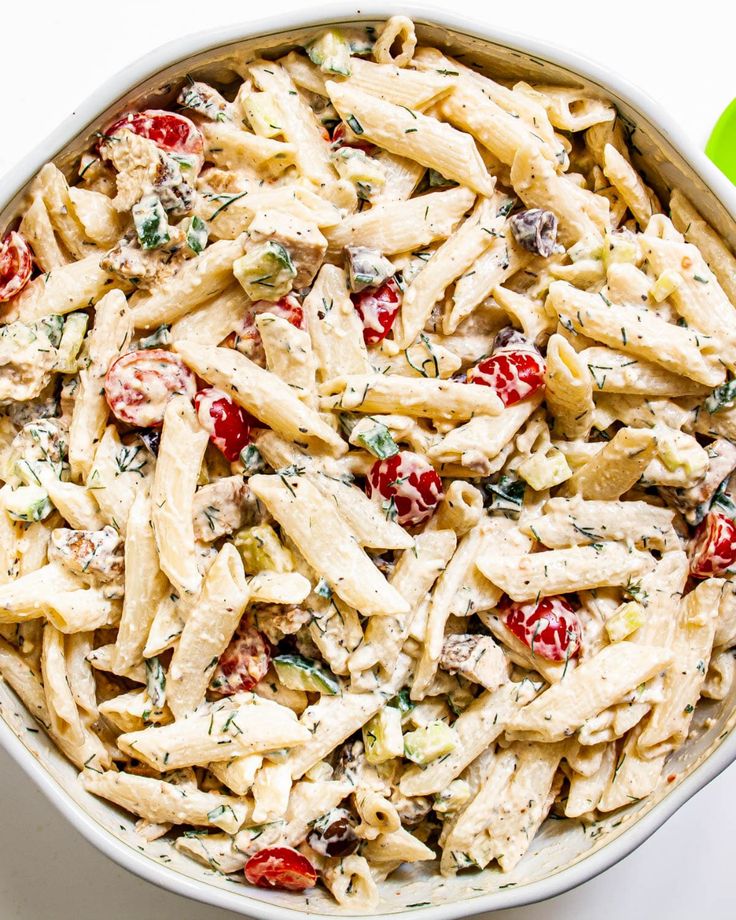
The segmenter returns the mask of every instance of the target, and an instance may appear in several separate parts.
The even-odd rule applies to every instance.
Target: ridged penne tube
[[[471,484],[463,481],[456,480],[448,486],[435,514],[427,525],[427,530],[437,530],[448,529],[454,531],[459,538],[478,524],[483,514],[483,496],[480,490]]]
[[[101,703],[99,707],[99,713],[122,733],[142,730],[152,724],[166,724],[173,721],[173,716],[166,705],[154,705],[146,688],[139,688],[118,695]]]
[[[256,317],[256,325],[265,351],[268,370],[292,387],[306,404],[312,406],[316,403],[316,389],[315,380],[316,366],[309,333],[297,328],[283,318],[267,312]]]
[[[134,667],[143,662],[143,651],[158,604],[168,589],[168,582],[160,569],[158,551],[152,526],[152,508],[150,492],[143,482],[139,489],[129,515],[125,546],[125,591],[122,613],[115,645],[113,668],[115,672],[123,677]]]
[[[715,353],[719,343],[692,331],[667,322],[648,312],[632,306],[606,303],[600,295],[578,290],[566,282],[556,281],[550,285],[547,305],[559,315],[561,321],[568,329],[657,364],[674,374],[684,376],[708,386],[716,386],[725,379],[725,368],[719,363]]]
[[[152,521],[161,569],[181,595],[195,595],[199,590],[201,578],[197,563],[192,517],[193,499],[205,449],[209,440],[209,434],[200,426],[189,398],[182,395],[173,397],[166,408],[151,497],[152,505]]]
[[[665,396],[675,397],[707,394],[708,388],[685,377],[665,370],[654,363],[614,349],[601,346],[590,346],[578,352],[586,364],[593,380],[594,393],[616,393],[638,395],[650,397]]]
[[[379,892],[368,861],[362,856],[354,854],[341,859],[324,859],[321,871],[322,881],[339,904],[364,911],[375,907],[379,901]]]
[[[617,760],[616,744],[609,743],[604,746],[603,758],[597,770],[589,775],[584,775],[574,771],[570,777],[567,800],[565,804],[565,816],[571,818],[579,817],[592,812],[597,808],[604,794],[612,781]]]
[[[540,394],[536,394],[526,399],[506,408],[500,414],[493,416],[478,416],[452,430],[437,444],[429,450],[428,455],[435,462],[459,464],[477,472],[480,476],[490,473],[490,464],[511,441],[517,432],[539,406],[542,398]]]
[[[87,338],[89,365],[79,371],[79,386],[76,393],[69,434],[69,459],[74,477],[84,480],[92,467],[97,444],[104,434],[109,410],[104,393],[104,378],[113,360],[127,350],[132,336],[132,323],[125,296],[121,290],[113,290],[100,299],[96,306],[94,324]]]
[[[292,144],[256,135],[234,125],[222,122],[205,122],[202,126],[202,131],[205,141],[205,152],[208,159],[218,167],[237,171],[244,168],[263,172],[273,179],[295,162],[296,150]]]
[[[152,292],[140,292],[131,297],[130,304],[134,326],[143,329],[153,329],[164,323],[174,322],[222,292],[233,282],[232,264],[244,251],[244,241],[242,237],[234,240],[222,240],[214,243],[198,256],[184,263],[172,277]]]
[[[634,428],[621,428],[614,437],[565,483],[565,490],[570,494],[576,494],[587,500],[615,500],[632,488],[641,477],[655,455],[657,444],[656,433],[650,429]]]
[[[377,791],[369,787],[359,785],[353,794],[353,799],[356,811],[361,820],[361,824],[357,829],[358,834],[368,840],[374,839],[378,834],[396,832],[401,826],[401,820],[394,804],[389,801]]]
[[[50,718],[44,688],[41,682],[41,675],[37,673],[13,646],[4,639],[0,639],[0,676],[12,688],[33,717],[47,729],[50,725]]]
[[[475,264],[489,247],[496,244],[496,236],[506,219],[494,217],[495,207],[491,200],[482,197],[472,213],[451,237],[436,250],[424,267],[405,289],[398,323],[394,328],[394,338],[401,349],[410,346],[424,328],[436,302],[442,298],[447,287]],[[451,311],[445,333],[454,332],[461,320],[472,311],[475,303],[465,311],[462,306]],[[476,303],[483,299],[481,295]]]
[[[553,335],[548,342],[546,357],[545,400],[548,410],[554,419],[554,434],[570,439],[587,437],[592,425],[595,405],[593,399],[593,382],[585,361],[562,336]]]
[[[353,56],[351,63],[351,75],[343,84],[362,91],[385,101],[411,109],[422,111],[452,90],[452,83],[446,75],[436,72],[414,70],[388,63],[377,63]]]
[[[34,189],[42,198],[52,225],[67,251],[77,260],[82,259],[90,253],[91,240],[86,236],[82,223],[78,219],[70,194],[70,188],[63,173],[52,163],[47,163],[40,171],[33,184]]]
[[[505,287],[498,283],[490,292],[494,302],[506,312],[520,326],[527,337],[538,344],[545,335],[554,331],[555,323],[546,312],[542,301],[536,300]]]
[[[170,330],[172,341],[183,339],[190,339],[206,345],[219,345],[242,321],[248,305],[248,300],[240,284],[234,284],[224,290],[209,301],[187,313],[172,324]]]
[[[119,214],[108,196],[98,191],[71,186],[68,191],[72,206],[72,210],[87,239],[105,249],[115,246],[124,232],[124,227]],[[88,244],[84,249],[85,254],[90,251]]]
[[[603,153],[603,172],[623,199],[641,228],[645,228],[653,213],[652,194],[629,161],[622,156],[612,144],[606,144]]]
[[[114,279],[99,267],[100,255],[89,255],[79,261],[60,266],[32,280],[13,302],[13,308],[17,313],[17,318],[24,322],[31,322],[52,313],[63,314],[86,308],[95,303],[112,288],[127,289],[125,284]]]
[[[639,752],[650,759],[665,755],[681,745],[687,737],[693,713],[706,677],[706,662],[711,658],[722,585],[721,579],[710,579],[701,583],[680,602],[675,631],[670,646],[676,664],[665,674],[664,701],[653,703],[651,712],[643,726],[637,746]]]
[[[445,191],[426,194],[407,201],[387,202],[347,217],[337,226],[326,231],[331,252],[338,253],[347,246],[363,246],[381,251],[386,255],[412,251],[440,239],[447,239],[476,199],[474,193],[466,188],[459,187]]]
[[[501,588],[515,601],[527,601],[535,598],[606,586],[624,586],[654,568],[654,560],[650,555],[613,542],[603,542],[593,545],[521,555],[515,559],[513,568],[509,567],[506,559],[496,559],[491,552],[480,556],[477,561],[478,568],[494,584]]]
[[[395,862],[408,863],[434,859],[436,854],[425,844],[402,827],[394,831],[381,833],[378,837],[363,844],[361,851],[365,858],[374,863],[391,863]]]
[[[81,774],[82,784],[87,791],[117,804],[129,811],[157,824],[183,824],[207,827],[216,827],[231,834],[235,833],[251,815],[252,807],[248,801],[197,789],[190,789],[151,777],[111,771],[100,773],[87,770]]]
[[[235,350],[201,345],[188,341],[179,341],[173,346],[188,366],[212,385],[226,392],[240,405],[267,425],[291,440],[304,444],[312,439],[322,443],[337,456],[347,451],[347,446],[337,433],[312,409],[304,404],[288,385]]]
[[[258,573],[251,578],[248,583],[248,588],[250,592],[250,600],[255,603],[299,604],[306,599],[311,589],[310,581],[299,573],[293,572],[286,573],[276,572],[266,570]]]
[[[327,380],[346,374],[370,373],[371,367],[363,335],[363,326],[349,296],[344,270],[328,264],[322,267],[303,305],[307,326],[318,368],[320,379]]]
[[[248,754],[234,757],[230,760],[223,762],[216,762],[208,764],[208,769],[219,781],[236,795],[241,796],[246,795],[252,786],[257,772],[262,765],[263,757],[259,754]]]
[[[44,628],[41,663],[43,683],[50,723],[55,735],[65,738],[70,745],[81,746],[84,742],[84,730],[78,710],[69,685],[64,646],[64,636],[52,624],[47,624]]]
[[[702,217],[693,205],[679,189],[673,189],[670,200],[671,219],[676,229],[683,234],[687,242],[697,247],[729,299],[731,303],[736,303],[736,257],[716,232]]]
[[[722,700],[728,696],[736,680],[736,660],[731,650],[714,649],[709,664],[705,680],[701,688],[701,695],[707,699]]]
[[[543,509],[544,513],[522,527],[542,544],[551,549],[597,543],[603,540],[621,541],[641,549],[668,551],[680,549],[680,541],[672,526],[674,510],[654,506],[642,501],[586,501],[578,497],[574,498],[554,497],[545,503]]]
[[[389,413],[400,410],[403,414],[420,417],[461,421],[480,416],[499,416],[503,410],[503,404],[495,392],[489,387],[471,387],[456,381],[439,380],[435,378],[410,378],[376,374],[344,376],[327,381],[319,388],[323,398],[323,407],[338,408],[348,411],[364,413]]]
[[[19,231],[28,242],[33,250],[35,260],[44,274],[69,263],[69,257],[63,253],[56,238],[46,207],[40,194],[36,191],[31,204],[21,220]]]
[[[320,126],[312,110],[300,95],[287,71],[272,61],[256,61],[248,66],[249,72],[258,88],[271,94],[277,105],[282,133],[287,142],[293,146],[296,166],[300,174],[308,178],[318,186],[328,186],[336,181],[337,176],[329,161],[329,147],[321,133]]]
[[[390,63],[400,67],[407,67],[411,61],[415,50],[417,41],[414,23],[408,17],[401,15],[394,15],[387,20],[376,40],[374,47],[374,56],[379,63],[386,64]],[[401,46],[398,54],[393,53],[397,42]]]
[[[651,794],[658,785],[665,759],[664,755],[646,760],[638,753],[637,746],[641,729],[638,725],[631,731],[617,757],[609,784],[602,794],[597,806],[600,812],[609,812],[630,804]]]
[[[374,97],[345,83],[327,81],[326,89],[333,104],[342,117],[355,119],[362,129],[361,135],[389,152],[412,159],[450,179],[488,198],[493,193],[494,180],[488,173],[472,137],[432,117]]]
[[[228,761],[235,756],[272,751],[300,744],[311,739],[309,733],[297,720],[293,712],[285,707],[250,694],[241,693],[215,704],[206,704],[193,713],[169,725],[152,727],[119,736],[118,743],[121,751],[146,763],[161,772],[196,765],[205,766],[212,762]]]
[[[384,577],[357,543],[350,529],[341,516],[333,500],[328,498],[305,476],[283,474],[275,476],[252,476],[249,482],[252,491],[264,504],[297,546],[309,565],[325,579],[336,594],[346,603],[367,616],[400,614],[408,611],[408,605],[398,592],[387,583]]]
[[[400,157],[385,151],[379,151],[375,158],[383,169],[385,179],[382,187],[376,190],[372,197],[372,208],[381,203],[404,201],[410,199],[425,173],[425,167],[406,157]]]
[[[252,817],[254,823],[265,823],[279,820],[283,818],[287,809],[292,782],[288,763],[277,763],[265,761],[255,776],[252,791],[254,802]]]
[[[513,716],[507,723],[507,732],[521,732],[526,739],[550,742],[561,740],[574,732],[585,722],[622,699],[625,694],[670,667],[674,657],[668,649],[657,646],[646,646],[623,641],[605,647],[596,655],[579,663],[566,679],[548,689]]]
[[[250,595],[241,558],[233,544],[226,542],[206,574],[201,593],[192,607],[168,668],[166,691],[167,703],[177,719],[192,711],[203,702],[212,673],[212,661],[216,662],[225,650],[242,616]]]

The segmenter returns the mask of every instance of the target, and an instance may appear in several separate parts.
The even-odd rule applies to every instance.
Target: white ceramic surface
[[[387,883],[383,913],[431,901],[438,906],[413,907],[411,916],[451,918],[526,903],[555,895],[597,874],[641,843],[680,805],[736,757],[736,736],[726,733],[724,713],[734,708],[732,698],[723,706],[708,706],[715,724],[696,740],[668,771],[678,778],[654,801],[615,816],[585,833],[572,822],[550,822],[533,852],[510,877],[493,872],[462,876],[449,882],[412,870]],[[445,14],[406,4],[370,4],[361,6],[361,20],[380,20],[392,12],[405,11],[418,21],[441,23],[441,29],[426,27],[433,42],[438,42],[442,27],[469,38],[463,40],[475,57],[488,59],[496,72],[546,80],[550,78],[572,80],[578,73],[612,97],[637,127],[636,142],[649,158],[648,171],[657,184],[670,181],[695,195],[711,220],[734,242],[735,232],[736,194],[725,180],[647,98],[607,72],[572,55]],[[160,842],[140,851],[129,820],[114,809],[85,795],[76,785],[74,769],[65,763],[43,736],[35,733],[14,697],[3,688],[0,697],[6,724],[0,722],[0,740],[12,756],[68,819],[97,847],[123,865],[151,881],[197,899],[268,920],[285,920],[304,907],[302,897],[258,892],[230,883],[172,853]],[[238,42],[246,36],[263,36],[250,46],[282,45],[284,37],[272,41],[269,35],[296,30],[307,21],[302,13],[240,28],[234,27],[177,41],[144,57],[98,90],[83,106],[0,183],[0,208],[7,203],[6,216],[13,212],[15,194],[46,160],[69,147],[77,135],[88,136],[105,111],[118,112],[124,105],[118,101],[144,98],[153,87],[194,67],[177,63],[195,57],[204,62],[220,56],[215,49]],[[324,9],[312,23],[345,22],[354,11],[344,6]],[[312,896],[309,912],[335,913],[335,908],[326,897]]]

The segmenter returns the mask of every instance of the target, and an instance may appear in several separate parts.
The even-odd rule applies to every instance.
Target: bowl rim
[[[32,177],[130,89],[187,58],[243,40],[256,39],[284,31],[350,21],[360,22],[405,15],[418,22],[447,28],[459,34],[490,42],[565,68],[613,92],[650,123],[655,130],[671,144],[736,222],[736,189],[661,106],[641,88],[585,56],[550,42],[527,38],[522,34],[447,11],[431,3],[397,2],[391,5],[383,0],[365,0],[358,9],[346,2],[330,2],[317,13],[296,9],[253,20],[247,20],[179,37],[147,52],[103,82],[52,131],[0,179],[0,210],[4,210]],[[390,920],[410,914],[414,920],[450,920],[530,904],[555,897],[596,877],[637,849],[688,800],[736,760],[736,731],[732,730],[714,750],[654,806],[616,838],[568,867],[535,882],[455,902],[369,915],[377,920]],[[22,742],[5,720],[0,718],[0,743],[27,776],[66,819],[94,847],[123,868],[161,888],[205,904],[228,909],[261,920],[292,920],[300,911],[318,920],[334,920],[336,915],[276,905],[250,897],[247,888],[229,891],[192,879],[127,847],[82,809]],[[366,916],[341,913],[336,916]]]

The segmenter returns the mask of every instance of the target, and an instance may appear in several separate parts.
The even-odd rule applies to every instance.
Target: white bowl
[[[149,53],[105,83],[40,145],[0,181],[0,226],[5,226],[19,208],[26,185],[45,162],[53,158],[63,168],[91,143],[93,133],[129,107],[171,101],[170,84],[189,72],[203,73],[224,67],[232,54],[250,50],[285,51],[321,25],[380,21],[400,11],[415,19],[420,40],[467,53],[464,62],[478,62],[494,73],[543,82],[583,83],[610,98],[630,125],[648,180],[657,188],[680,186],[731,244],[736,244],[736,190],[653,101],[621,78],[574,54],[447,13],[404,3],[387,5],[368,2],[356,13],[346,4],[329,7],[313,17],[295,13],[182,38]],[[692,796],[736,758],[736,692],[725,701],[698,706],[694,734],[667,766],[661,786],[650,798],[620,811],[589,827],[578,821],[547,821],[524,860],[508,875],[492,869],[444,880],[427,866],[399,869],[382,887],[382,900],[375,917],[411,913],[413,920],[445,920],[530,903],[558,895],[602,872],[635,849]],[[137,875],[174,892],[262,920],[293,920],[306,910],[315,917],[346,914],[320,889],[304,895],[260,890],[236,883],[178,854],[166,839],[145,845],[135,834],[130,816],[81,790],[76,771],[59,753],[7,687],[0,683],[0,742],[45,795],[95,847]]]

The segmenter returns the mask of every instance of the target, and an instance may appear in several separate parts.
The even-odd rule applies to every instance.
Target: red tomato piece
[[[334,128],[332,134],[332,145],[335,150],[346,146],[356,149],[360,149],[370,155],[376,152],[377,147],[369,141],[362,138],[346,125],[346,123],[341,121]]]
[[[575,656],[581,647],[582,631],[578,615],[564,596],[551,596],[542,599],[538,602],[512,603],[505,609],[505,625],[518,639],[531,649],[533,654],[550,661],[563,661]]]
[[[402,300],[402,293],[400,287],[394,279],[390,278],[377,288],[367,288],[357,293],[351,294],[353,304],[363,323],[364,329],[363,334],[366,345],[373,345],[383,340],[391,329],[398,314]]]
[[[288,321],[292,325],[299,329],[305,329],[304,314],[300,301],[295,295],[289,294],[274,302],[268,301],[257,301],[249,306],[241,323],[236,330],[227,337],[224,344],[235,348],[260,365],[265,367],[265,354],[260,333],[255,322],[256,316],[265,312],[269,312]]]
[[[402,451],[386,459],[376,461],[369,472],[366,481],[366,490],[369,498],[375,494],[385,499],[382,506],[388,517],[396,520],[401,526],[411,526],[421,523],[430,517],[443,497],[442,483],[438,474],[424,457],[408,451]]]
[[[261,424],[230,398],[228,394],[211,387],[200,390],[196,395],[194,401],[200,423],[208,432],[212,441],[228,461],[232,462],[238,459],[241,451],[251,440],[251,428]]]
[[[269,668],[271,654],[269,645],[263,634],[247,622],[243,621],[220,658],[209,685],[210,690],[221,696],[230,696],[241,691],[249,691],[262,680]]]
[[[30,279],[32,267],[32,259],[30,249],[24,238],[17,231],[10,231],[0,242],[0,302],[5,302],[16,296],[23,289]]]
[[[204,162],[204,143],[202,134],[192,120],[180,114],[162,110],[146,110],[142,112],[130,112],[111,125],[103,132],[105,137],[113,137],[125,129],[152,141],[161,149],[178,159],[185,159],[192,164],[195,174],[199,173]]]
[[[696,578],[720,577],[736,566],[736,526],[732,520],[723,514],[711,511],[697,528],[690,546],[690,572]]]
[[[467,372],[467,382],[492,387],[506,406],[510,406],[526,398],[544,386],[545,381],[546,363],[543,357],[537,351],[510,351],[502,350],[481,361]]]
[[[194,375],[178,356],[162,349],[148,349],[126,353],[116,360],[107,371],[104,387],[106,399],[111,410],[117,419],[127,424],[138,427],[156,427],[162,424],[166,406],[171,396],[183,394],[193,399],[196,392],[196,380]]]
[[[276,888],[295,891],[301,891],[312,887],[316,884],[317,872],[308,859],[298,851],[290,847],[268,847],[259,851],[247,860],[244,871],[247,881],[254,885],[264,888]]]

